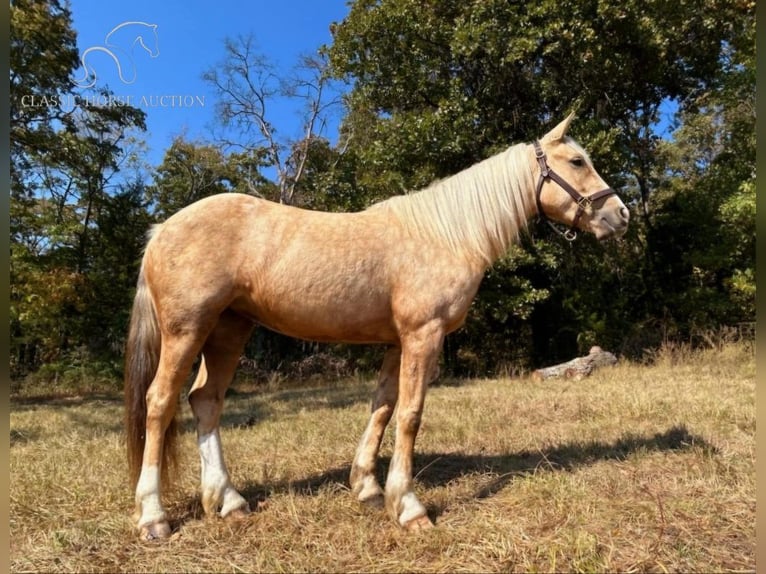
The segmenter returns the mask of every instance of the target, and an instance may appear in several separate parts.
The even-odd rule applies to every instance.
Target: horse
[[[103,46],[91,46],[84,51],[81,56],[81,65],[84,70],[84,76],[73,81],[76,85],[82,88],[91,88],[96,84],[97,78],[95,69],[87,64],[86,60],[90,54],[99,52],[107,54],[114,61],[120,80],[125,84],[131,84],[135,82],[137,74],[133,56],[133,49],[137,43],[153,58],[159,56],[157,25],[138,21],[126,21],[113,28],[105,38]],[[131,77],[124,77],[123,72],[123,64],[127,65],[131,73]],[[151,39],[148,46],[144,37]]]
[[[395,196],[355,213],[332,213],[306,210],[236,193],[215,195],[187,206],[153,229],[142,259],[126,348],[125,385],[128,461],[135,494],[135,526],[142,540],[167,538],[172,532],[161,499],[161,488],[175,455],[175,413],[181,391],[199,355],[199,370],[187,396],[195,419],[201,467],[201,498],[205,515],[237,520],[250,512],[248,501],[235,489],[225,464],[219,428],[225,393],[252,330],[259,325],[296,338],[324,342],[375,343],[387,346],[371,405],[371,415],[355,453],[349,479],[353,495],[362,503],[385,506],[392,519],[405,530],[421,530],[434,526],[413,488],[413,450],[422,415],[427,387],[438,371],[438,358],[446,335],[462,326],[485,271],[507,250],[535,215],[571,226],[564,234],[571,239],[578,230],[593,233],[599,240],[624,234],[629,220],[629,210],[596,171],[586,151],[566,134],[572,114],[533,144],[517,144],[421,191]],[[384,488],[376,481],[375,468],[383,432],[396,411],[395,446]]]

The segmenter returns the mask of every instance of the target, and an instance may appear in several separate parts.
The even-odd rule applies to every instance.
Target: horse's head
[[[595,169],[586,152],[573,140],[565,134],[575,114],[571,114],[534,145],[535,166],[538,171],[538,181],[536,191],[538,211],[541,217],[568,225],[571,229],[564,234],[567,239],[574,239],[576,229],[592,232],[598,239],[622,236],[628,228],[629,211],[614,191],[607,185]]]
[[[136,39],[152,58],[156,58],[159,54],[159,44],[157,32],[157,24],[139,23],[146,27],[146,30],[144,34],[139,34]]]

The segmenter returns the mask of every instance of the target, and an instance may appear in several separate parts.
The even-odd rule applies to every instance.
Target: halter
[[[534,141],[535,156],[540,166],[540,174],[536,188],[536,201],[539,216],[557,233],[570,242],[575,240],[577,236],[577,225],[582,215],[591,205],[595,201],[617,193],[613,188],[606,188],[587,197],[582,195],[548,166],[546,155],[538,139]],[[541,193],[543,185],[546,179],[550,179],[554,181],[573,198],[578,207],[576,214],[569,229],[562,231],[546,216],[542,208],[541,199]]]

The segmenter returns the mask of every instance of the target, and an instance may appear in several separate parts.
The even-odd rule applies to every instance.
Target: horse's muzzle
[[[606,210],[601,210],[593,221],[592,226],[592,230],[598,240],[604,239],[618,238],[625,234],[628,228],[630,216],[628,209],[623,205],[618,208],[601,213]]]

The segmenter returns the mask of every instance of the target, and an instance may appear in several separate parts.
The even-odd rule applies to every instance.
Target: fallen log
[[[569,379],[579,380],[591,374],[592,371],[600,367],[613,365],[617,363],[617,358],[612,353],[605,351],[597,346],[593,346],[590,350],[588,355],[583,357],[578,357],[567,362],[534,371],[532,375],[533,380],[540,381],[551,378],[563,377]]]

